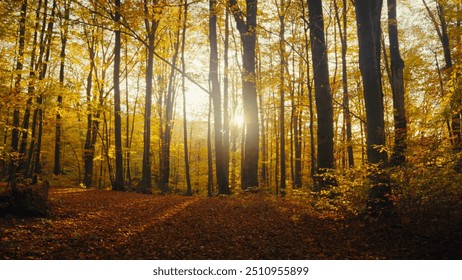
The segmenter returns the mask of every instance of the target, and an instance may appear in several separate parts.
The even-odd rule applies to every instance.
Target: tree
[[[281,61],[279,67],[279,77],[280,81],[279,88],[279,98],[280,96],[279,105],[279,123],[280,143],[280,191],[282,196],[285,196],[286,188],[286,158],[285,147],[286,149],[285,140],[286,137],[285,132],[285,70],[287,66],[285,46],[285,19],[288,7],[284,0],[281,0],[280,4],[277,6],[280,27],[279,30],[279,52]],[[290,6],[290,0],[288,4]]]
[[[18,99],[21,91],[21,81],[22,77],[21,73],[23,68],[24,59],[25,39],[26,28],[27,6],[27,0],[23,0],[21,5],[20,16],[21,14],[20,22],[18,38],[18,54],[15,68],[16,74],[13,92],[12,92],[15,98]],[[11,142],[10,149],[11,157],[9,175],[9,182],[12,189],[14,192],[16,189],[16,176],[17,162],[15,153],[17,152],[19,141],[19,133],[20,117],[19,104],[13,109],[13,117]]]
[[[223,143],[222,109],[222,102],[218,74],[218,57],[217,34],[217,20],[216,9],[217,4],[216,0],[209,0],[209,7],[210,14],[209,21],[209,31],[210,53],[209,67],[210,71],[209,76],[211,87],[211,94],[213,103],[215,140],[215,160],[218,189],[219,194],[230,194],[227,170],[225,164],[225,153]]]
[[[182,79],[182,83],[181,88],[182,86],[183,106],[183,138],[184,152],[185,174],[187,188],[186,195],[192,196],[192,189],[190,171],[189,150],[189,146],[187,134],[187,117],[186,98],[186,94],[185,77],[183,74]],[[182,72],[184,73],[186,72],[185,57],[186,32],[187,27],[188,11],[188,4],[187,0],[184,0],[184,15],[182,32],[181,41],[181,62]]]
[[[243,89],[243,104],[245,123],[244,134],[245,132],[242,162],[241,187],[245,189],[254,187],[258,187],[258,170],[259,148],[259,123],[257,99],[256,76],[256,34],[257,12],[257,0],[246,0],[246,9],[244,14],[240,8],[236,0],[228,0],[228,6],[235,20],[237,28],[240,34],[243,47],[243,55],[242,59],[243,65],[242,81]]]
[[[176,71],[178,70],[177,66],[180,42],[180,25],[175,25],[176,29],[174,35],[172,36],[173,42],[170,43],[173,48],[172,60],[170,64],[170,71],[168,79],[167,92],[163,105],[165,108],[165,118],[164,122],[165,124],[162,133],[160,168],[160,181],[159,186],[162,192],[166,193],[170,191],[169,180],[170,182],[170,160],[172,136],[174,120],[174,109],[176,94],[175,83]],[[181,22],[181,13],[179,10],[178,14],[177,23]]]
[[[332,103],[332,96],[329,81],[329,72],[327,54],[324,31],[324,23],[322,9],[322,0],[314,0],[312,1],[307,1],[309,12],[310,34],[315,90],[315,97],[318,123],[317,130],[317,173],[321,174],[316,190],[327,187],[334,182],[329,182],[328,176],[321,175],[329,170],[334,168],[333,110]]]
[[[229,11],[228,7],[225,7],[225,27],[224,50],[224,57],[223,90],[223,151],[224,149],[223,162],[225,171],[228,177],[228,186],[229,184],[229,179],[230,143],[230,123],[229,100],[229,44],[230,31],[229,28]]]
[[[84,146],[84,178],[83,182],[85,186],[89,188],[93,186],[93,167],[95,151],[96,135],[99,130],[99,117],[94,120],[93,116],[92,99],[93,77],[93,72],[95,69],[95,41],[96,39],[92,31],[92,35],[90,35],[88,30],[84,28],[86,35],[86,44],[90,59],[90,69],[86,81],[86,91],[87,113],[87,117],[86,136]]]
[[[152,187],[151,180],[151,160],[150,156],[151,152],[151,122],[152,100],[154,59],[155,43],[155,35],[159,21],[156,15],[149,15],[148,0],[144,0],[145,26],[147,36],[147,51],[146,80],[145,108],[144,125],[143,152],[142,169],[142,182],[141,184],[144,192],[150,192]],[[158,0],[154,0],[152,5],[157,5]],[[148,21],[150,17],[152,21]]]
[[[30,147],[28,161],[28,166],[30,166],[30,171],[27,177],[32,178],[32,184],[36,184],[38,181],[38,177],[41,173],[41,158],[43,134],[44,110],[43,104],[44,100],[44,95],[41,91],[36,98],[37,107],[34,111],[33,122],[32,121],[33,131],[37,129],[36,134],[32,133],[33,137]],[[41,40],[39,60],[37,64],[37,68],[39,72],[39,81],[43,81],[46,77],[50,61],[51,47],[53,36],[53,32],[57,2],[54,0],[52,6],[50,17],[50,19],[46,25],[46,33],[44,32],[46,17],[43,18],[42,39],[45,34],[44,40]],[[45,0],[44,9],[47,10],[47,3]]]
[[[114,32],[115,36],[114,49],[114,73],[113,77],[114,83],[114,111],[115,155],[116,159],[115,176],[115,180],[112,189],[116,191],[124,191],[123,161],[122,140],[121,102],[120,91],[120,79],[121,45],[121,32],[120,28],[121,10],[121,0],[115,0],[115,9],[114,18],[115,28]]]
[[[64,89],[65,66],[66,52],[66,48],[67,44],[69,27],[70,9],[70,2],[65,0],[64,5],[64,15],[61,22],[62,26],[61,37],[60,66],[59,77],[59,82],[62,89]],[[55,136],[55,151],[54,170],[54,174],[57,175],[61,173],[62,166],[61,159],[61,113],[63,102],[63,98],[62,94],[59,94],[57,100],[58,106],[56,115]]]
[[[375,30],[373,24],[373,10],[376,4],[377,0],[372,1],[366,0],[356,0],[355,6],[359,47],[359,63],[363,86],[367,123],[367,133],[366,138],[368,162],[372,165],[372,170],[370,176],[371,185],[368,196],[369,200],[369,209],[373,215],[389,214],[392,207],[392,203],[390,199],[391,189],[388,176],[383,170],[387,163],[388,159],[385,147],[384,112],[382,99],[381,80],[381,75],[377,65],[376,38]]]
[[[407,146],[407,124],[405,108],[404,82],[403,73],[404,63],[400,55],[398,35],[398,22],[396,16],[396,0],[387,0],[388,10],[388,26],[390,50],[391,70],[391,79],[390,81],[393,95],[394,129],[394,146],[393,153],[391,157],[391,164],[398,166],[403,164],[406,160],[405,154]]]
[[[352,139],[352,128],[349,101],[348,79],[347,74],[347,49],[348,45],[347,38],[347,0],[343,0],[342,20],[340,19],[338,6],[336,1],[334,1],[335,13],[338,25],[339,34],[341,42],[342,71],[343,106],[343,115],[346,127],[347,155],[348,153],[348,166],[353,168],[354,164],[353,150]]]

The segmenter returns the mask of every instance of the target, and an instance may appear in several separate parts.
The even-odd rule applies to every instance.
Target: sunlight
[[[241,128],[244,126],[244,114],[243,116],[242,112],[240,112],[235,115],[234,115],[232,119],[231,124],[236,127]]]

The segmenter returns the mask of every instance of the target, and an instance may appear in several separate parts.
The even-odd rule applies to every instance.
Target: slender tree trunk
[[[310,35],[314,75],[315,93],[315,97],[317,112],[318,123],[317,130],[317,152],[318,156],[317,161],[317,173],[320,175],[316,183],[315,189],[318,190],[325,188],[334,183],[330,180],[329,176],[321,175],[334,167],[334,150],[333,113],[332,98],[329,80],[329,73],[327,55],[327,51],[324,32],[324,23],[322,11],[322,0],[312,0],[308,1],[310,29]]]
[[[29,163],[26,157],[27,147],[27,141],[29,133],[29,128],[31,113],[31,108],[33,100],[32,96],[33,96],[35,88],[36,70],[38,66],[38,63],[36,63],[36,53],[38,42],[38,36],[40,24],[40,11],[42,7],[42,1],[38,0],[35,16],[35,22],[33,39],[32,46],[31,56],[29,69],[28,98],[24,114],[24,120],[23,118],[22,128],[23,132],[21,136],[21,141],[19,151],[20,156],[21,154],[21,161],[19,165],[19,172],[21,172],[27,176],[28,171],[29,167]],[[43,39],[41,39],[41,45],[43,45]],[[44,28],[41,33],[44,34]]]
[[[316,164],[317,160],[316,159],[316,153],[314,131],[314,119],[313,100],[313,96],[312,81],[310,72],[309,53],[309,46],[310,42],[308,34],[309,26],[309,22],[306,18],[306,11],[304,3],[302,0],[302,9],[303,7],[302,15],[304,22],[304,41],[305,53],[307,57],[306,62],[306,67],[307,79],[306,77],[308,91],[309,113],[309,124],[310,146],[310,174],[312,179],[314,180],[315,174],[316,168],[317,170]]]
[[[207,129],[207,148],[208,178],[207,187],[208,195],[209,197],[213,196],[214,192],[213,167],[213,161],[212,146],[211,125],[212,103],[212,97],[213,96],[209,95],[209,106],[208,110]]]
[[[403,73],[404,63],[400,55],[398,35],[398,22],[396,16],[397,0],[388,0],[388,25],[390,49],[391,69],[391,84],[393,96],[394,122],[394,146],[393,153],[391,157],[391,164],[397,166],[404,164],[406,160],[405,154],[407,146],[406,140],[407,136],[407,123],[405,109],[404,82]]]
[[[153,19],[150,24],[148,19],[149,13],[148,4],[147,0],[145,0],[144,5],[146,19],[145,20],[145,26],[148,36],[147,56],[148,54],[146,69],[146,83],[145,106],[144,131],[143,146],[142,180],[141,184],[144,192],[152,192],[151,173],[151,160],[150,155],[151,151],[150,147],[151,143],[151,122],[152,100],[153,76],[155,41],[155,34],[159,20]],[[150,16],[155,18],[155,14]],[[157,4],[156,0],[153,4]]]
[[[62,25],[63,30],[61,33],[61,44],[60,61],[59,82],[63,90],[64,88],[65,66],[66,50],[68,35],[69,26],[68,25],[70,14],[70,2],[65,2],[64,13],[64,18],[62,21]],[[57,110],[56,117],[55,134],[54,173],[56,175],[61,174],[62,167],[61,158],[61,133],[62,128],[61,119],[61,111],[63,104],[63,97],[60,93],[57,98],[58,109]]]
[[[16,64],[15,68],[16,74],[13,91],[13,95],[18,99],[21,92],[21,81],[22,77],[21,73],[23,68],[24,57],[25,41],[26,28],[27,6],[27,0],[23,0],[20,13],[21,15],[19,26],[18,43],[18,52]],[[20,114],[19,109],[15,107],[13,113],[12,129],[11,140],[11,156],[9,172],[9,183],[12,191],[16,191],[16,180],[17,164],[18,164],[15,153],[17,152],[19,143],[19,136]]]
[[[280,5],[278,10],[280,27],[279,38],[280,65],[279,74],[279,116],[280,149],[280,190],[281,196],[285,196],[286,188],[286,169],[285,136],[285,70],[286,66],[285,39],[285,12],[286,8],[285,1],[281,0]]]
[[[302,134],[303,136],[302,112],[300,108],[301,103],[300,103],[303,98],[305,98],[304,93],[304,87],[303,83],[299,83],[299,88],[297,97],[294,96],[293,105],[293,117],[294,115],[293,124],[293,129],[294,137],[293,135],[294,155],[294,172],[293,187],[296,189],[302,187],[302,155],[303,143]],[[305,81],[304,74],[304,61],[300,56],[299,67],[299,76],[301,81]],[[294,102],[296,98],[297,102]],[[296,89],[294,88],[292,92]]]
[[[176,39],[174,44],[174,51],[172,59],[168,84],[167,89],[167,95],[165,99],[164,105],[166,109],[165,118],[165,129],[162,135],[162,144],[161,163],[160,178],[161,176],[160,184],[160,188],[163,193],[166,193],[170,191],[170,185],[169,187],[170,177],[170,163],[171,145],[173,126],[174,105],[176,92],[174,87],[175,79],[175,73],[179,51],[179,39],[180,33],[179,28],[176,32]],[[178,14],[178,22],[182,21],[181,20],[181,13]]]
[[[223,122],[223,161],[225,172],[228,178],[228,186],[229,184],[229,179],[230,149],[230,122],[229,118],[230,114],[229,109],[229,10],[226,6],[225,11],[225,23],[224,54],[224,62],[223,85]]]
[[[260,95],[258,95],[259,103],[259,110],[261,126],[261,140],[262,144],[261,148],[262,152],[261,175],[261,180],[264,187],[269,187],[270,183],[269,181],[268,158],[268,149],[267,130],[267,126],[265,123],[265,115],[264,108],[263,97],[260,93]]]
[[[354,158],[352,140],[352,128],[349,101],[348,79],[347,70],[347,58],[346,60],[347,49],[347,0],[343,0],[343,4],[342,19],[339,15],[339,10],[336,1],[334,1],[336,19],[338,24],[339,33],[341,40],[342,71],[342,78],[343,100],[343,115],[346,127],[346,141],[347,145],[348,167],[354,167]]]
[[[114,20],[116,27],[115,32],[114,65],[114,74],[113,78],[114,84],[114,120],[115,156],[116,160],[115,173],[115,180],[112,189],[116,191],[124,191],[123,157],[122,136],[121,105],[120,88],[120,75],[121,53],[121,39],[120,20],[121,16],[120,14],[121,4],[121,0],[115,0],[115,11]]]
[[[387,163],[387,154],[384,148],[385,144],[384,115],[384,111],[382,99],[380,72],[377,67],[376,46],[375,38],[378,38],[374,33],[373,18],[373,12],[375,1],[365,0],[357,0],[355,3],[356,16],[358,32],[360,69],[363,80],[364,95],[367,123],[366,139],[367,149],[367,157],[370,164],[377,165],[372,170],[370,175],[371,187],[369,191],[369,200],[368,204],[369,210],[373,215],[385,215],[390,214],[393,206],[390,198],[391,190],[388,175],[384,172],[383,168]]]
[[[217,17],[216,12],[217,4],[216,0],[209,0],[209,10],[210,12],[209,23],[210,59],[210,63],[209,67],[210,71],[209,77],[210,77],[212,101],[213,101],[215,141],[215,160],[218,189],[219,194],[230,194],[230,191],[228,181],[228,175],[226,171],[224,159],[222,116],[222,104],[218,74],[218,57],[217,34]]]
[[[186,76],[182,75],[182,85],[183,107],[183,135],[184,153],[185,173],[187,189],[186,195],[193,196],[192,189],[190,171],[189,150],[187,124],[186,92],[185,81],[185,77]],[[184,0],[184,15],[181,41],[181,58],[182,72],[185,73],[186,69],[184,52],[186,41],[186,31],[188,16],[188,4],[187,0]]]
[[[90,69],[89,73],[87,77],[86,98],[87,104],[87,128],[85,141],[84,148],[84,178],[83,182],[86,187],[91,188],[93,185],[93,163],[95,148],[92,142],[92,135],[94,123],[93,120],[93,110],[91,104],[91,96],[93,84],[93,76],[94,64],[90,62]],[[93,48],[93,47],[89,50],[91,58],[90,58],[93,62]]]
[[[44,115],[43,102],[43,94],[39,94],[37,98],[37,108],[34,113],[34,125],[37,125],[38,120],[38,125],[37,140],[33,156],[33,165],[31,170],[32,180],[32,184],[36,184],[38,181],[38,177],[41,172],[41,153],[43,133],[43,119]],[[57,6],[56,0],[52,4],[51,18],[47,25],[47,29],[45,39],[45,43],[44,47],[46,48],[45,55],[44,59],[41,65],[41,70],[39,76],[39,80],[44,80],[48,69],[48,65],[50,58],[52,38],[55,17],[55,13]]]

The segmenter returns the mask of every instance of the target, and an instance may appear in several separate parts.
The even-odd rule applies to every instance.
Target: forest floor
[[[357,218],[347,218],[327,212],[316,210],[307,203],[295,198],[280,198],[259,194],[244,194],[227,197],[194,197],[167,195],[147,195],[75,188],[53,188],[49,194],[53,209],[52,214],[47,217],[22,217],[11,214],[0,215],[0,259],[435,259],[462,259],[460,233],[454,232],[446,235],[417,233],[407,226],[373,223]]]

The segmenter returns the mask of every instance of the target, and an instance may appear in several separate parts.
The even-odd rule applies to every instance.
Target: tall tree
[[[376,43],[373,25],[373,11],[377,0],[372,1],[368,0],[357,0],[355,4],[359,49],[359,63],[363,86],[367,123],[367,133],[366,137],[367,153],[368,162],[373,165],[370,176],[371,186],[369,192],[369,209],[372,214],[389,214],[392,207],[392,203],[390,199],[391,189],[388,176],[382,169],[387,163],[388,157],[385,148],[384,109],[383,107],[380,72],[378,68],[377,61]]]
[[[144,125],[143,150],[142,173],[142,184],[143,192],[151,192],[152,187],[151,174],[151,156],[150,158],[151,150],[151,119],[152,103],[153,77],[154,60],[155,42],[155,35],[159,20],[157,16],[158,15],[150,14],[149,4],[148,0],[144,0],[145,26],[147,36],[147,51],[146,80],[145,108]],[[157,5],[158,1],[157,0],[153,0],[153,5]]]
[[[86,136],[84,144],[84,178],[83,182],[85,186],[89,188],[93,186],[93,171],[95,148],[96,139],[96,135],[99,129],[99,119],[94,120],[93,116],[92,99],[93,78],[93,74],[95,67],[95,41],[96,39],[92,31],[88,31],[85,27],[84,31],[86,34],[86,42],[87,50],[89,54],[90,62],[90,69],[86,81],[86,91],[87,113],[87,123]]]
[[[335,13],[338,25],[339,34],[341,42],[342,71],[342,78],[343,100],[343,115],[346,128],[347,156],[348,154],[348,166],[353,168],[354,164],[353,150],[352,139],[352,129],[350,109],[349,100],[348,79],[347,72],[347,57],[346,59],[348,45],[347,36],[347,0],[343,0],[342,18],[340,18],[338,5],[335,0],[334,3]]]
[[[13,95],[18,100],[15,102],[19,102],[19,97],[21,90],[21,81],[22,77],[21,73],[23,68],[24,59],[25,41],[26,28],[27,6],[27,0],[23,0],[22,4],[21,4],[19,29],[18,38],[18,52],[15,69],[16,73],[15,82],[13,91]],[[20,118],[19,103],[13,108],[13,117],[12,128],[13,126],[10,149],[11,148],[12,161],[10,161],[9,182],[14,192],[16,189],[16,172],[17,162],[15,153],[16,153],[18,149],[19,139],[19,132]]]
[[[334,168],[334,144],[333,121],[333,115],[332,96],[329,81],[329,72],[327,54],[327,49],[325,41],[323,13],[322,0],[307,0],[309,12],[310,36],[315,88],[315,98],[318,124],[317,129],[317,171],[320,175],[316,189],[327,187],[330,183],[328,177],[321,175],[330,169]]]
[[[210,54],[209,67],[210,71],[209,75],[211,86],[211,93],[213,104],[214,120],[215,160],[218,189],[219,194],[229,194],[230,192],[228,180],[228,176],[224,160],[225,153],[223,143],[222,108],[222,101],[218,73],[218,55],[217,32],[217,0],[209,0],[209,7],[210,14],[209,19],[209,32]]]
[[[32,178],[32,184],[36,184],[38,181],[38,177],[41,173],[41,158],[43,134],[44,113],[44,109],[43,105],[44,97],[43,93],[39,93],[36,99],[37,107],[34,112],[33,123],[34,129],[37,129],[36,142],[32,141],[35,145],[31,144],[31,148],[29,152],[31,167],[29,176]],[[50,60],[51,50],[51,45],[53,38],[53,32],[57,2],[54,0],[52,6],[49,23],[47,24],[45,37],[41,45],[41,54],[38,65],[39,73],[39,80],[43,81],[46,77]],[[43,26],[45,28],[45,18]],[[46,0],[45,2],[45,10],[46,8]]]
[[[36,71],[37,67],[36,63],[36,59],[38,43],[38,36],[40,25],[40,21],[42,5],[42,0],[39,0],[37,3],[35,17],[35,23],[33,35],[31,55],[30,56],[29,74],[28,91],[28,98],[24,112],[24,115],[22,125],[22,132],[20,145],[19,150],[19,154],[21,155],[20,162],[18,167],[20,172],[22,172],[25,176],[28,172],[28,165],[29,163],[26,159],[27,146],[28,142],[30,120],[31,112],[31,108],[35,87]],[[45,32],[42,29],[42,34]]]
[[[279,122],[280,144],[280,191],[282,196],[284,196],[286,191],[286,168],[285,137],[286,139],[285,132],[285,70],[287,66],[285,46],[285,19],[287,11],[287,8],[285,0],[280,0],[279,6],[277,5],[279,21],[279,53],[280,57],[279,74]],[[289,3],[290,6],[290,0]]]
[[[305,3],[306,2],[302,1],[302,16],[304,23],[304,49],[307,59],[305,59],[306,67],[306,75],[307,73],[306,82],[308,90],[309,114],[309,124],[310,146],[310,176],[314,179],[316,171],[316,151],[315,147],[314,126],[314,118],[312,81],[310,73],[310,61],[308,56],[309,52],[310,38],[309,40],[308,32],[310,25],[309,20],[307,19]]]
[[[257,0],[246,0],[246,8],[244,14],[236,0],[228,0],[228,6],[236,22],[237,28],[240,34],[243,47],[243,75],[242,79],[243,89],[243,104],[245,124],[244,150],[242,160],[241,188],[245,189],[253,187],[258,187],[258,173],[259,151],[259,121],[257,99],[256,76],[256,34],[257,12]]]
[[[69,27],[70,9],[70,1],[64,1],[64,14],[61,18],[61,30],[60,34],[61,38],[60,64],[59,78],[59,82],[62,90],[64,88],[65,67],[66,53],[66,48],[67,44]],[[54,174],[57,175],[61,173],[62,166],[61,159],[61,113],[63,102],[63,97],[61,93],[57,96],[57,102],[58,106],[56,115],[55,136],[55,142],[54,165]]]
[[[391,70],[391,85],[393,97],[394,125],[394,146],[393,153],[391,157],[391,164],[398,166],[406,162],[406,158],[405,153],[407,146],[406,140],[407,136],[407,124],[405,108],[404,82],[403,73],[404,63],[400,55],[398,35],[398,23],[396,13],[397,0],[387,0],[388,10],[388,26],[390,50]]]
[[[192,189],[190,171],[189,150],[187,124],[187,117],[186,94],[185,77],[186,76],[182,75],[182,83],[181,88],[182,86],[183,106],[183,134],[184,156],[185,170],[185,174],[187,189],[186,195],[192,196]],[[182,33],[181,40],[181,63],[182,71],[184,74],[186,70],[185,57],[186,31],[187,27],[188,13],[188,1],[184,0],[184,13]]]
[[[230,145],[230,123],[229,100],[229,36],[230,38],[229,29],[229,10],[227,6],[225,9],[225,27],[224,42],[224,55],[223,92],[223,162],[225,171],[228,177],[228,185],[229,183]]]
[[[123,157],[122,136],[122,126],[120,85],[120,75],[121,53],[121,32],[120,28],[121,12],[121,0],[115,0],[115,9],[114,18],[115,28],[114,32],[115,36],[114,49],[114,71],[113,75],[114,87],[114,120],[115,156],[116,160],[115,173],[115,180],[112,189],[116,191],[124,191]]]
[[[170,70],[167,88],[167,93],[163,102],[165,109],[165,121],[164,119],[165,126],[162,133],[162,141],[160,165],[160,188],[163,193],[169,192],[170,188],[169,184],[170,180],[170,160],[172,136],[174,120],[174,109],[176,95],[175,80],[178,60],[180,35],[180,27],[177,24],[172,45],[173,47],[173,51],[172,60],[170,64]],[[181,22],[181,13],[179,10],[178,15],[177,22]]]

